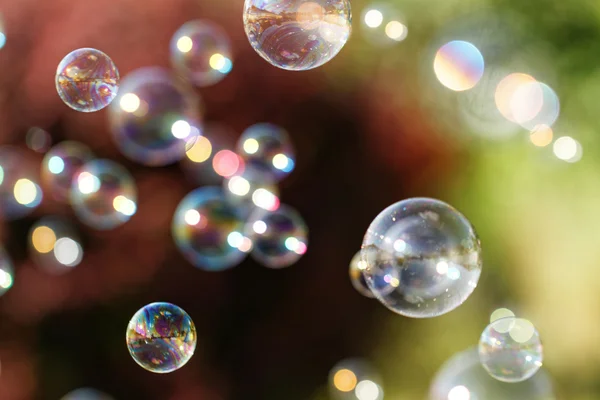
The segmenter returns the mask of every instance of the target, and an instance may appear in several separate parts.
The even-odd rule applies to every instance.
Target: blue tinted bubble
[[[77,217],[84,223],[96,229],[103,230],[113,229],[126,222],[137,212],[137,190],[132,175],[122,166],[112,161],[103,159],[97,159],[84,164],[73,178],[70,196],[71,203]]]
[[[176,210],[172,223],[172,233],[175,243],[186,259],[198,268],[211,271],[219,271],[236,266],[245,258],[246,254],[251,248],[251,243],[249,239],[243,236],[244,216],[240,210],[228,201],[222,189],[217,187],[202,187],[191,192],[181,201]]]
[[[95,389],[87,388],[80,388],[69,393],[62,397],[61,400],[114,400],[112,397]]]
[[[170,71],[157,67],[139,69],[126,76],[122,81],[119,94],[109,109],[109,113],[112,135],[114,142],[122,153],[131,160],[149,166],[164,166],[180,160],[184,157],[187,149],[193,144],[200,134],[202,116],[200,110],[200,101],[197,95],[171,75]]]
[[[245,227],[246,237],[252,238],[253,246],[252,257],[264,266],[275,269],[287,267],[297,262],[307,252],[308,238],[308,228],[299,213],[295,209],[282,204],[275,212],[257,208],[249,217]]]
[[[251,45],[258,54],[271,64],[282,69],[301,71],[316,68],[328,62],[336,56],[347,42],[351,33],[351,24],[352,20],[350,0],[320,0],[296,2],[287,0],[245,0],[243,17],[245,30]]]
[[[84,112],[95,112],[108,106],[113,100],[117,94],[119,85],[119,73],[113,61],[104,53],[98,50],[89,48],[82,48],[69,53],[60,63],[57,68],[55,81],[57,92],[65,104],[77,111]]]
[[[280,180],[291,173],[295,165],[295,153],[288,134],[285,130],[275,125],[266,123],[261,123],[252,126],[245,130],[239,139],[237,145],[237,150],[240,155],[248,166],[253,168],[260,173],[270,176],[276,181]]]
[[[195,20],[186,23],[176,32],[171,40],[171,61],[175,70],[182,76],[198,87],[210,86],[222,80],[232,69],[232,61],[231,46],[226,33],[221,27],[209,21]]]
[[[41,174],[45,189],[58,201],[68,201],[74,174],[86,163],[93,159],[94,155],[90,149],[85,145],[81,143],[72,141],[65,141],[53,146],[46,154],[42,162]]]
[[[482,267],[480,242],[470,222],[456,210],[447,204],[437,200],[421,198],[403,200],[387,208],[376,217],[369,227],[363,241],[363,259],[366,263],[365,275],[368,285],[380,302],[393,311],[399,314],[416,318],[434,317],[451,311],[462,304],[470,295],[477,285]],[[382,289],[380,278],[385,282]],[[390,285],[395,289],[390,291]]]
[[[41,188],[39,184],[39,177],[36,163],[30,158],[28,153],[18,148],[10,146],[0,147],[0,214],[4,219],[9,220],[21,218],[31,213],[41,203],[43,196]]]
[[[6,252],[3,247],[0,247],[0,296],[2,295],[12,287],[14,282],[14,271],[12,262],[9,256]]]
[[[152,303],[140,309],[132,318],[127,326],[126,341],[130,354],[137,364],[148,371],[156,373],[170,373],[182,367],[190,360],[194,353],[197,340],[196,329],[192,320],[188,314],[178,306],[167,303]]]
[[[31,258],[36,264],[41,269],[45,272],[56,275],[62,274],[68,272],[81,263],[84,253],[80,238],[75,225],[66,219],[58,216],[48,216],[42,218],[34,224],[30,230],[28,240],[29,253]]]

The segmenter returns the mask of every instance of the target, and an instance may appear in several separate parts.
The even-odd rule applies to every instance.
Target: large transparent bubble
[[[370,289],[387,308],[401,315],[417,318],[435,317],[449,312],[462,304],[474,290],[478,282],[482,267],[480,242],[470,222],[454,208],[438,200],[423,198],[415,198],[401,201],[387,208],[376,217],[369,227],[363,241],[362,252],[362,260],[366,262],[365,276]],[[387,285],[382,286],[380,277]]]
[[[198,268],[211,271],[219,271],[236,266],[246,257],[246,253],[251,249],[251,241],[243,235],[244,221],[244,216],[240,209],[232,204],[219,187],[202,187],[191,192],[181,201],[176,210],[172,223],[172,235],[177,246],[186,259]]]
[[[300,71],[316,68],[326,63],[335,57],[347,42],[350,36],[352,19],[351,8],[349,0],[316,0],[312,1],[268,0],[246,0],[243,17],[245,30],[251,45],[257,53],[274,66],[284,69]]]
[[[201,122],[200,101],[196,94],[190,91],[184,84],[173,77],[169,71],[158,67],[140,68],[126,76],[122,82],[119,94],[109,109],[111,129],[114,142],[124,155],[135,162],[150,166],[162,166],[171,164],[183,158],[187,149],[195,142],[201,131]]]
[[[496,380],[489,376],[480,363],[477,348],[472,348],[455,355],[443,365],[435,377],[430,387],[429,400],[554,400],[555,398],[550,380],[546,372],[542,370],[530,379],[520,383],[507,383]]]

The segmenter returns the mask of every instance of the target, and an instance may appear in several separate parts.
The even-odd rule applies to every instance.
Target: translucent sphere
[[[65,104],[77,111],[84,112],[95,112],[108,106],[113,100],[117,94],[119,85],[119,72],[112,60],[104,53],[98,50],[90,48],[83,48],[74,51],[65,56],[58,66],[55,80],[57,92]]]
[[[150,67],[136,70],[123,79],[119,94],[109,109],[109,113],[112,136],[115,144],[126,157],[136,162],[150,166],[164,166],[180,160],[184,157],[187,149],[192,145],[199,135],[201,126],[200,99],[184,85],[173,77],[169,71],[158,67]]]
[[[0,149],[0,215],[4,220],[12,220],[21,218],[29,214],[40,205],[43,197],[42,191],[39,184],[39,179],[37,166],[33,160],[29,158],[27,152],[15,147],[9,146],[2,146]]]
[[[30,230],[28,243],[29,247],[29,253],[33,261],[44,271],[53,274],[60,274],[68,272],[78,265],[82,260],[84,252],[76,227],[71,222],[64,218],[56,216],[49,216],[41,219],[34,224]]]
[[[434,62],[434,71],[439,81],[446,87],[454,91],[461,91],[468,90],[474,87],[482,77],[484,72],[484,59],[479,49],[469,42],[463,41],[451,41],[442,46],[436,54]]]
[[[95,389],[87,388],[80,388],[69,393],[62,397],[61,400],[113,400],[113,398],[106,394]]]
[[[542,344],[538,333],[533,324],[529,320],[512,317],[508,317],[494,321],[483,331],[479,343],[479,357],[482,365],[492,377],[500,381],[512,383],[524,381],[532,377],[542,366],[543,356]]]
[[[288,70],[307,70],[316,68],[328,62],[336,56],[350,38],[352,18],[350,0],[302,0],[298,1],[278,0],[246,0],[243,17],[245,30],[251,45],[257,53],[274,66]]]
[[[134,360],[143,368],[153,373],[169,373],[181,368],[188,362],[193,355],[196,347],[197,338],[195,326],[189,315],[179,307],[173,304],[160,302],[149,304],[138,310],[130,321],[127,328],[126,340],[129,351]]]
[[[57,201],[67,201],[70,196],[71,186],[74,174],[86,163],[90,161],[95,157],[91,150],[85,145],[81,143],[72,141],[66,141],[53,146],[46,154],[42,162],[41,176],[45,187],[53,196]]]
[[[253,168],[258,172],[270,176],[276,181],[278,181],[290,174],[293,170],[295,165],[295,153],[288,134],[285,130],[275,125],[267,123],[261,123],[252,126],[245,130],[239,139],[237,145],[237,151],[249,167]]]
[[[3,247],[0,247],[0,296],[2,295],[12,287],[14,282],[14,271],[12,262],[9,256],[6,252]]]
[[[387,208],[377,216],[368,229],[363,241],[362,259],[366,262],[365,276],[370,289],[381,302],[392,311],[405,316],[417,318],[435,317],[451,311],[463,303],[476,287],[482,269],[480,242],[472,226],[465,217],[449,205],[438,200],[422,198],[415,198],[401,201]],[[381,276],[387,284],[382,291],[378,283]],[[390,284],[395,290],[389,289]]]
[[[553,392],[552,385],[547,373],[543,369],[529,380],[516,383],[505,383],[492,378],[481,366],[477,349],[472,348],[455,355],[442,366],[432,382],[428,399],[435,400],[552,400],[556,398]]]
[[[196,20],[185,23],[174,35],[171,40],[170,50],[171,54],[171,62],[175,70],[196,86],[203,87],[215,84],[222,80],[232,69],[232,63],[231,46],[226,33],[221,27],[209,21]]]
[[[344,359],[337,363],[331,370],[329,376],[329,391],[332,399],[339,400],[381,400],[385,397],[381,386],[382,382],[380,376],[370,364],[364,360],[360,359]]]
[[[132,175],[122,166],[112,161],[104,159],[97,159],[87,163],[78,171],[73,180],[70,197],[71,203],[77,217],[84,223],[96,229],[103,230],[113,229],[126,222],[134,215],[137,209],[137,190]]]
[[[249,215],[256,207],[271,211],[276,211],[280,204],[278,187],[268,175],[262,174],[251,168],[247,168],[242,172],[224,180],[224,191],[228,198],[233,204],[241,209],[245,215]]]
[[[177,246],[186,259],[195,266],[203,270],[216,271],[224,270],[236,266],[245,258],[246,254],[251,248],[251,241],[243,235],[244,217],[240,210],[228,201],[222,189],[218,187],[202,187],[191,192],[181,201],[176,210],[172,223],[172,235]]]
[[[295,209],[282,204],[276,211],[269,211],[258,208],[251,214],[246,224],[246,237],[251,238],[254,246],[251,254],[254,259],[266,267],[277,269],[290,266],[298,261],[307,251],[308,239],[308,228],[299,213]]]

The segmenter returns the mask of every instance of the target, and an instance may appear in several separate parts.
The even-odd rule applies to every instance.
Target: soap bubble
[[[292,172],[295,165],[295,156],[293,147],[289,136],[285,130],[275,125],[267,123],[260,123],[252,126],[245,130],[239,139],[237,145],[237,150],[240,155],[248,166],[253,168],[259,172],[270,176],[277,182]]]
[[[41,203],[43,196],[39,183],[39,179],[37,166],[34,167],[33,162],[28,156],[26,152],[18,148],[10,146],[2,146],[0,149],[0,216],[6,220],[14,220],[25,216],[31,213]]]
[[[404,19],[397,10],[388,4],[382,3],[376,3],[370,5],[364,9],[361,18],[362,35],[371,43],[378,46],[389,46],[403,41],[408,36],[408,27],[403,23]]]
[[[388,207],[375,218],[364,237],[363,244],[362,260],[366,261],[365,277],[370,288],[375,295],[387,308],[401,315],[417,318],[435,317],[449,312],[462,304],[474,290],[478,282],[482,267],[480,242],[473,228],[467,219],[451,206],[438,200],[422,198],[414,198],[401,201]],[[380,276],[395,289],[390,291],[389,286],[385,286],[383,292],[377,283]]]
[[[479,343],[479,356],[482,365],[492,377],[500,381],[512,383],[524,381],[532,377],[542,366],[543,356],[543,349],[539,335],[533,324],[529,320],[512,317],[508,317],[494,321],[483,331]]]
[[[240,208],[245,215],[249,215],[250,212],[257,207],[271,211],[276,211],[280,204],[278,187],[269,176],[262,174],[251,168],[246,168],[242,173],[234,175],[224,181],[224,191],[230,201],[236,206]]]
[[[81,143],[72,141],[66,141],[53,146],[46,154],[42,162],[41,175],[45,188],[49,190],[56,200],[61,201],[67,201],[70,196],[71,186],[74,174],[86,163],[93,159],[94,155],[90,149],[85,145]]]
[[[14,282],[14,271],[12,262],[9,256],[3,247],[0,247],[0,296],[2,295],[12,287]]]
[[[543,369],[529,380],[516,383],[507,383],[496,380],[489,376],[481,365],[477,349],[472,348],[455,355],[442,366],[432,382],[428,399],[433,400],[526,400],[554,400],[555,398],[550,380],[547,374]]]
[[[114,400],[112,397],[106,394],[95,389],[87,388],[81,388],[73,391],[62,397],[61,400]]]
[[[73,179],[70,198],[75,213],[80,220],[91,227],[101,230],[108,230],[113,229],[126,222],[137,212],[137,190],[132,175],[122,166],[112,161],[104,159],[96,159],[85,164],[77,173]]]
[[[251,214],[246,223],[246,237],[251,238],[254,246],[251,256],[264,266],[275,269],[287,267],[297,262],[307,252],[308,238],[308,228],[299,213],[295,209],[282,204],[276,211],[269,211],[258,208]]]
[[[228,201],[222,189],[217,187],[202,187],[191,192],[181,201],[176,210],[172,223],[172,234],[176,245],[187,260],[200,269],[212,271],[220,271],[236,266],[245,258],[246,254],[251,248],[251,241],[243,235],[244,217],[241,211]]]
[[[76,111],[85,112],[95,112],[108,106],[117,95],[119,83],[119,72],[112,60],[104,53],[98,50],[90,48],[83,48],[74,51],[65,56],[58,66],[55,80],[57,92],[64,103]]]
[[[221,27],[209,21],[196,20],[185,23],[174,35],[171,40],[171,62],[175,70],[196,86],[203,87],[215,84],[222,80],[232,69],[232,63],[231,46],[226,33]]]
[[[483,75],[484,71],[484,58],[478,49],[471,43],[464,41],[451,41],[442,46],[436,54],[434,62],[434,71],[439,81],[448,88],[454,91],[464,91],[473,88],[479,81]]]
[[[129,351],[135,362],[148,371],[156,373],[169,373],[181,368],[190,360],[195,351],[197,338],[196,329],[192,320],[188,314],[178,306],[169,303],[159,302],[149,304],[138,310],[130,321],[127,328],[126,340]]]
[[[335,57],[347,42],[351,32],[351,8],[349,0],[321,0],[294,2],[286,0],[246,0],[244,8],[244,27],[251,45],[257,53],[274,66],[284,69],[300,71],[316,68],[328,62]]]
[[[361,359],[346,359],[337,363],[331,370],[329,376],[329,390],[332,398],[336,400],[381,400],[385,397],[381,384],[381,379],[379,375],[369,363]]]
[[[44,153],[49,150],[52,144],[52,139],[49,133],[43,129],[36,127],[34,127],[29,129],[26,135],[26,144],[28,148],[36,152],[40,153]]]
[[[123,79],[119,94],[109,109],[110,122],[113,139],[118,148],[127,158],[148,166],[164,166],[180,160],[185,156],[185,152],[199,136],[201,127],[200,99],[184,85],[171,76],[170,71],[157,67],[148,67],[136,70]]]
[[[350,263],[349,272],[350,279],[353,286],[359,293],[366,297],[371,298],[375,297],[368,286],[365,279],[363,272],[366,268],[367,263],[364,259],[363,261],[359,250],[356,254],[355,254]]]
[[[53,274],[60,274],[65,273],[80,264],[84,254],[80,238],[74,225],[67,220],[63,218],[55,216],[49,216],[41,219],[34,224],[30,230],[29,235],[29,252],[32,259],[40,268],[46,272]]]

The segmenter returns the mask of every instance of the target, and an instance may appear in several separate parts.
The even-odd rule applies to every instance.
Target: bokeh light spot
[[[57,240],[54,249],[54,254],[58,262],[65,266],[72,267],[77,266],[81,261],[83,254],[81,246],[74,240],[70,238],[66,237]]]
[[[552,128],[547,125],[543,124],[541,125],[537,125],[534,129],[530,134],[530,140],[535,146],[539,147],[543,147],[547,146],[552,143],[553,137],[553,133]]]
[[[364,380],[359,382],[356,386],[355,391],[356,396],[358,400],[378,400],[380,397],[380,389],[378,385],[372,381],[368,380]]]
[[[471,394],[468,388],[464,386],[460,385],[452,388],[448,393],[448,400],[470,400],[471,398]]]
[[[139,97],[133,93],[127,93],[122,96],[119,104],[122,110],[128,113],[135,113],[140,107],[141,102]]]
[[[357,378],[355,374],[351,370],[347,369],[339,369],[334,375],[333,379],[333,383],[336,389],[342,392],[349,392],[355,389],[357,382]]]
[[[54,249],[56,241],[56,235],[54,231],[49,227],[45,226],[40,226],[35,229],[32,234],[32,243],[35,249],[40,253],[45,254],[50,252]]]
[[[213,168],[217,174],[223,177],[229,177],[234,175],[238,170],[240,166],[240,160],[238,156],[233,152],[229,150],[221,150],[214,156],[213,161]]]
[[[399,21],[391,21],[386,25],[385,30],[386,35],[391,39],[399,42],[405,39],[407,35],[408,31],[407,27]]]
[[[366,25],[370,28],[375,28],[380,27],[383,21],[383,15],[379,10],[373,9],[368,11],[367,11],[364,18],[365,22]]]
[[[199,136],[193,145],[185,152],[189,160],[195,163],[200,163],[204,162],[209,159],[212,153],[212,147],[211,142],[207,138],[203,136]]]
[[[434,71],[439,81],[448,88],[455,91],[464,91],[473,88],[479,81],[483,75],[484,69],[484,59],[480,51],[473,44],[463,41],[451,41],[440,48],[436,54],[434,62]]]
[[[581,145],[576,140],[568,136],[564,136],[557,139],[554,143],[553,147],[553,151],[556,157],[564,161],[571,162],[575,162],[580,160],[582,152]]]
[[[191,51],[193,47],[193,43],[192,39],[188,36],[181,36],[177,41],[177,49],[183,53],[187,53]]]
[[[22,205],[29,206],[33,204],[38,196],[38,189],[36,185],[32,181],[28,179],[18,179],[14,186],[14,197],[17,202]]]

